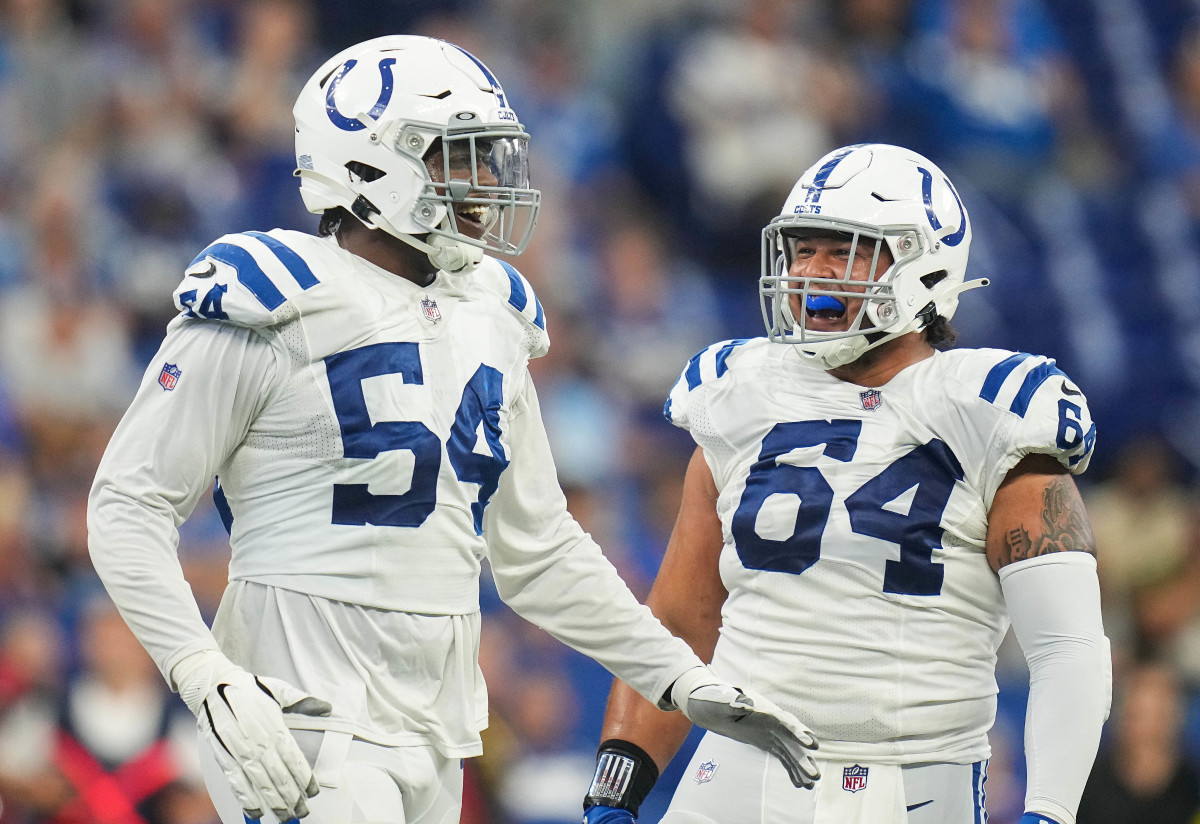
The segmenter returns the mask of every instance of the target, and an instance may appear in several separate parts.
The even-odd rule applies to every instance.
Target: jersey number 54
[[[422,421],[372,421],[363,390],[364,379],[398,373],[404,383],[420,385],[425,382],[417,342],[384,342],[338,353],[324,359],[345,457],[372,460],[387,451],[410,450],[415,458],[410,490],[398,495],[370,493],[366,484],[337,484],[333,485],[332,524],[419,527],[436,507],[436,487],[442,459],[442,442]],[[501,372],[482,363],[466,384],[445,449],[458,481],[480,485],[472,510],[476,534],[482,533],[483,511],[508,463],[500,438],[500,409],[503,401]],[[480,424],[490,455],[474,452]]]

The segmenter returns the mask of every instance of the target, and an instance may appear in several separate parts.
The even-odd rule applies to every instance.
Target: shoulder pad
[[[501,284],[501,295],[507,294],[507,304],[530,328],[529,348],[531,357],[539,357],[545,354],[549,347],[549,341],[543,307],[529,282],[515,267],[503,260],[493,259],[499,266],[507,280],[507,284]]]
[[[983,377],[978,398],[1005,409],[1020,420],[1014,422],[1014,441],[1028,450],[1052,454],[1074,473],[1082,472],[1089,463],[1096,436],[1096,425],[1092,422],[1085,397],[1082,392],[1052,359],[1021,352],[1010,354],[992,365]]]
[[[1010,355],[992,366],[986,373],[979,391],[979,397],[987,402],[1004,407],[1020,417],[1025,417],[1034,396],[1042,386],[1056,376],[1062,379],[1062,386],[1070,385],[1070,394],[1081,395],[1080,391],[1071,384],[1068,376],[1057,367],[1054,359],[1018,352]]]
[[[668,421],[678,426],[687,427],[688,416],[687,410],[690,405],[690,393],[706,382],[720,379],[729,369],[728,358],[736,348],[754,339],[731,339],[710,345],[689,359],[679,379],[671,391],[664,406],[664,415]]]
[[[185,270],[185,278],[174,294],[175,303],[185,317],[219,320],[250,327],[270,326],[279,319],[278,310],[297,295],[319,283],[310,266],[293,248],[274,236],[259,232],[246,232],[224,236],[203,250]]]
[[[543,307],[526,278],[514,267],[505,261],[497,260],[508,279],[508,304],[527,321],[545,332],[546,327]]]

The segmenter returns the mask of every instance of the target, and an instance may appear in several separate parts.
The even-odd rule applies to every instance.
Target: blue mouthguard
[[[843,302],[833,297],[821,295],[808,295],[806,302],[806,309],[812,311],[831,310],[837,312],[841,312],[845,310],[845,306]]]

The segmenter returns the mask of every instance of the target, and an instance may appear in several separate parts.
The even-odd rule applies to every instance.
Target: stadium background
[[[969,277],[989,277],[994,285],[966,296],[955,322],[963,345],[1003,347],[1049,355],[1086,390],[1100,432],[1093,468],[1081,482],[1097,527],[1108,622],[1116,653],[1118,710],[1106,734],[1107,751],[1129,726],[1142,746],[1200,756],[1200,567],[1192,494],[1200,432],[1200,3],[1177,0],[466,0],[442,3],[386,0],[0,0],[0,823],[52,821],[44,812],[72,796],[55,766],[54,732],[61,707],[89,700],[88,683],[127,684],[142,700],[100,737],[156,726],[162,685],[112,615],[86,556],[85,499],[97,459],[174,311],[169,296],[188,260],[222,232],[278,227],[316,229],[295,191],[290,108],[301,82],[332,52],[382,33],[426,33],[458,42],[492,67],[532,136],[533,173],[546,203],[531,250],[516,262],[545,304],[553,346],[535,372],[570,508],[644,597],[671,526],[691,441],[661,420],[662,399],[689,356],[714,340],[761,334],[756,294],[760,227],[774,214],[800,171],[833,146],[866,140],[901,143],[926,154],[950,174],[972,214],[975,234]],[[485,589],[484,661],[494,704],[485,757],[470,765],[466,820],[525,823],[574,820],[590,772],[609,675],[514,616]],[[1024,664],[1008,643],[1000,656],[1001,708],[988,791],[994,824],[1019,817]],[[216,514],[204,507],[185,527],[179,553],[205,613],[211,615],[223,584],[228,548]],[[204,795],[185,781],[158,815],[165,824],[211,822]],[[1149,657],[1160,663],[1148,717],[1121,699]],[[668,795],[660,788],[645,806],[644,824],[656,822]],[[165,732],[174,741],[190,734],[186,722]],[[83,812],[77,821],[129,820]],[[1185,711],[1170,712],[1176,688]]]

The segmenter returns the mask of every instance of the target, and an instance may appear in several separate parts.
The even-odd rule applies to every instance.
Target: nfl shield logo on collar
[[[877,390],[871,389],[860,393],[861,402],[864,409],[869,411],[873,411],[881,406],[882,400],[882,394]]]
[[[865,789],[867,785],[868,769],[869,768],[857,765],[843,768],[843,773],[842,786],[844,790],[853,793]]]
[[[169,391],[173,390],[176,386],[181,376],[181,369],[177,366],[169,363],[165,363],[159,375],[158,382],[164,390]]]
[[[431,322],[435,323],[441,320],[442,316],[436,302],[428,297],[424,297],[421,301],[421,306],[424,317]]]
[[[694,777],[695,783],[702,784],[711,781],[718,767],[716,762],[711,760],[701,763],[698,767]]]

